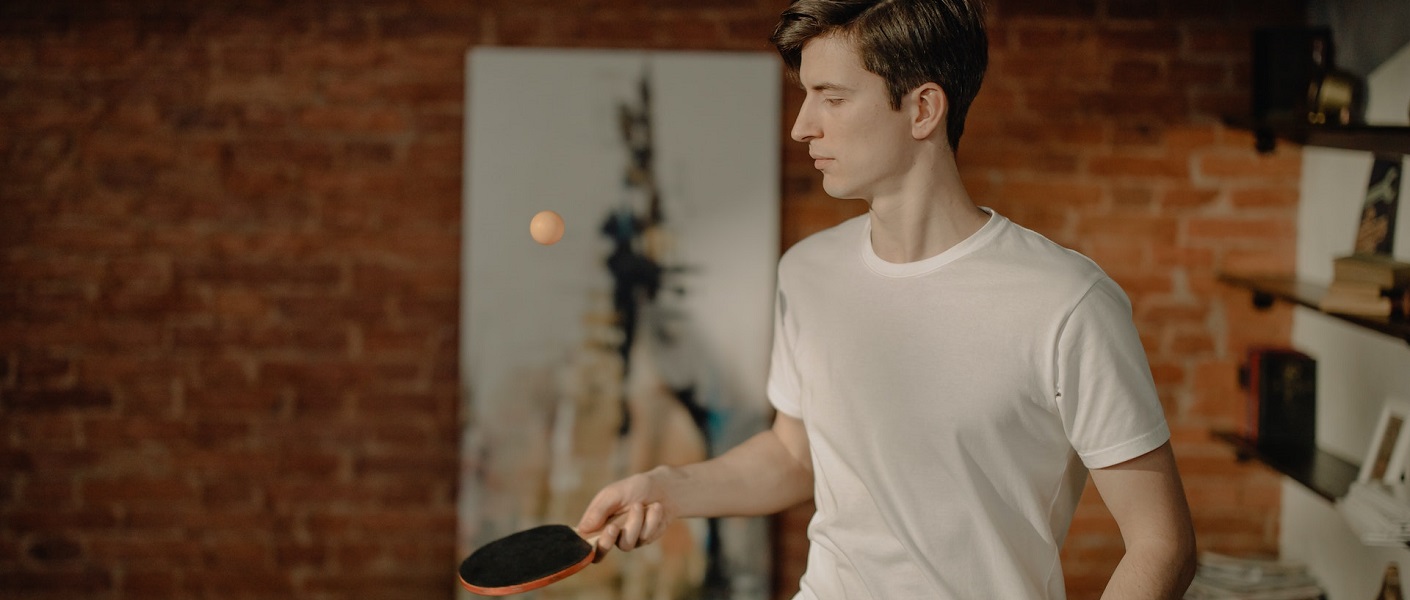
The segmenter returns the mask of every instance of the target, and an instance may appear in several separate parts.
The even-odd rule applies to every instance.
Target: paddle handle
[[[596,533],[589,537],[583,539],[593,546],[594,554],[597,548],[596,543],[601,536],[601,531],[606,529],[607,525],[617,525],[620,529],[630,517],[629,513],[618,513],[610,518],[606,524]],[[574,527],[573,530],[581,537],[583,537],[578,528]]]

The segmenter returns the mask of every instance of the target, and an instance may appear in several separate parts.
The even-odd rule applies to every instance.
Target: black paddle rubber
[[[463,587],[476,594],[497,596],[523,592],[539,588],[572,575],[590,563],[595,554],[595,547],[581,537],[570,527],[563,525],[544,525],[516,533],[486,544],[474,552],[460,564],[459,577]]]

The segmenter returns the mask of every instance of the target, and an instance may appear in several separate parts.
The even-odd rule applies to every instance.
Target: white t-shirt
[[[774,343],[767,395],[778,411],[802,419],[809,437],[814,468],[816,513],[807,529],[811,547],[798,599],[1059,599],[1065,596],[1059,552],[1090,468],[1110,466],[1152,451],[1170,438],[1125,294],[1094,262],[986,209],[993,216],[976,234],[935,257],[906,264],[885,263],[871,248],[869,215],[860,216],[797,243],[780,260]]]

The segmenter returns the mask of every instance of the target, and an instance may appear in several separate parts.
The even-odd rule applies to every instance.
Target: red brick
[[[447,469],[455,470],[457,462],[438,455],[421,455],[408,453],[403,454],[368,456],[362,457],[357,460],[353,469],[358,477],[368,476],[372,477],[397,474],[414,475],[434,475]]]
[[[6,416],[10,443],[22,448],[35,449],[72,449],[77,447],[79,442],[79,424],[70,414],[48,414],[42,413],[20,414],[16,412],[9,412]],[[4,392],[0,390],[0,397],[4,397]]]
[[[1244,189],[1233,189],[1230,195],[1230,201],[1234,208],[1264,208],[1295,209],[1300,199],[1300,190],[1294,186],[1286,187],[1260,187]]]
[[[1276,531],[1277,513],[1261,513],[1259,518],[1251,518],[1242,511],[1192,511],[1195,525],[1197,531],[1204,530],[1218,531],[1225,534],[1247,534],[1253,536],[1267,535]]]
[[[1162,3],[1155,0],[1109,0],[1107,7],[1107,16],[1114,19],[1152,19],[1160,17],[1164,12],[1161,7]]]
[[[1252,44],[1251,37],[1247,31],[1238,30],[1225,27],[1207,28],[1186,27],[1184,33],[1184,48],[1182,54],[1186,56],[1193,55],[1208,55],[1225,56],[1242,54],[1248,51]]]
[[[1261,246],[1255,245],[1251,247],[1230,249],[1225,252],[1221,270],[1232,273],[1285,275],[1294,271],[1295,265],[1295,240],[1277,240]]]
[[[1094,17],[1097,13],[1097,3],[1093,0],[1078,0],[1070,2],[1056,3],[1039,0],[1011,0],[1002,5],[998,13],[1005,19],[1028,17]]]
[[[1202,188],[1179,185],[1167,188],[1161,196],[1160,203],[1161,207],[1170,211],[1192,211],[1197,212],[1215,205],[1220,195],[1220,190],[1216,188]]]
[[[1122,53],[1133,52],[1154,52],[1169,53],[1177,49],[1180,43],[1180,34],[1172,28],[1162,27],[1114,27],[1103,31],[1099,34],[1102,47],[1110,51]]]
[[[1106,269],[1110,270],[1142,268],[1149,264],[1150,245],[1141,240],[1124,237],[1116,237],[1112,239],[1094,239],[1089,237],[1080,244],[1076,244],[1074,248]]]
[[[220,568],[190,572],[184,583],[184,591],[191,597],[292,597],[296,596],[290,574],[276,570],[272,566],[265,566],[230,569]]]
[[[1186,231],[1191,241],[1200,241],[1207,240],[1232,242],[1245,245],[1291,239],[1296,234],[1295,222],[1290,218],[1191,218],[1187,224]]]
[[[1121,89],[1158,87],[1166,85],[1166,75],[1164,66],[1160,61],[1145,59],[1118,60],[1111,67],[1111,81],[1113,85]]]
[[[1185,383],[1186,378],[1186,370],[1183,365],[1171,363],[1159,363],[1152,361],[1150,366],[1153,377],[1157,386],[1176,385]]]
[[[1119,177],[1186,178],[1190,172],[1188,160],[1184,158],[1148,158],[1128,156],[1097,156],[1089,159],[1089,168],[1093,175]]]
[[[1150,186],[1123,186],[1114,187],[1111,193],[1112,203],[1114,210],[1131,212],[1136,211],[1144,211],[1153,207],[1155,192]]]
[[[158,505],[195,499],[196,494],[192,485],[183,479],[169,478],[125,478],[121,479],[93,479],[84,481],[80,487],[80,492],[86,503],[93,506],[101,506],[115,504],[135,504]]]
[[[1240,91],[1228,91],[1190,90],[1189,95],[1190,111],[1192,118],[1203,118],[1218,119],[1231,114],[1240,114],[1247,109],[1248,101],[1246,92]]]
[[[254,480],[242,477],[227,477],[222,475],[218,481],[204,483],[201,487],[200,496],[202,506],[219,509],[226,508],[248,508],[256,506],[260,499],[261,487]]]
[[[80,598],[99,597],[112,590],[114,577],[111,572],[92,569],[69,569],[53,572],[7,572],[4,576],[5,589],[16,593],[18,597]],[[54,594],[53,596],[39,595],[39,593]]]
[[[74,374],[72,361],[61,357],[38,355],[22,355],[18,363],[17,384],[23,387],[48,387],[72,383]]]
[[[1218,132],[1215,128],[1207,126],[1189,125],[1167,126],[1163,131],[1167,150],[1173,154],[1187,154],[1193,151],[1217,145],[1219,139]]]
[[[176,276],[182,280],[211,284],[252,286],[250,287],[273,286],[300,289],[330,289],[340,282],[342,273],[339,266],[328,264],[268,263],[228,261],[184,261],[176,264]]]
[[[1016,181],[1003,184],[998,191],[1009,201],[1067,207],[1090,209],[1100,204],[1102,197],[1102,188],[1096,185],[1057,180],[1039,180],[1035,181]]]
[[[311,568],[325,568],[328,563],[328,552],[325,546],[312,544],[282,543],[275,548],[275,564],[284,569]]]
[[[329,131],[363,133],[394,133],[406,130],[407,120],[404,114],[397,110],[349,106],[329,106],[303,109],[298,116],[298,123],[308,131],[325,132]]]
[[[317,597],[355,597],[370,589],[388,590],[383,596],[390,598],[407,599],[437,597],[445,594],[444,584],[436,581],[432,567],[417,565],[428,572],[423,573],[402,571],[395,573],[383,573],[363,571],[356,574],[319,574],[308,578],[301,587],[307,592]]]
[[[273,389],[218,389],[194,389],[187,392],[187,408],[200,415],[222,414],[242,414],[254,416],[274,415],[286,402],[282,393]],[[210,433],[220,434],[221,429],[202,428],[199,439],[210,439]],[[217,435],[215,439],[228,438],[228,435]],[[244,437],[237,434],[237,438]]]
[[[1250,153],[1246,155],[1221,154],[1215,155],[1204,155],[1198,159],[1198,171],[1201,176],[1237,179],[1266,179],[1273,185],[1299,180],[1301,170],[1301,162],[1290,157],[1276,156],[1267,157]]]
[[[178,444],[189,437],[191,433],[191,427],[184,421],[159,418],[113,418],[87,419],[82,423],[83,438],[88,445],[99,448],[131,446],[144,442],[167,444]]]
[[[270,486],[267,491],[269,504],[283,510],[291,510],[295,507],[308,506],[325,508],[374,510],[386,508],[413,510],[424,505],[435,496],[435,487],[432,483],[405,481],[394,484],[384,482],[356,481],[348,483],[321,481],[302,481],[286,480]]]
[[[1207,306],[1201,303],[1193,303],[1182,301],[1153,301],[1145,303],[1136,309],[1136,321],[1146,321],[1159,323],[1176,322],[1185,322],[1202,326],[1208,316],[1209,310]]]
[[[63,412],[79,410],[85,411],[106,412],[114,406],[113,394],[110,390],[89,388],[85,389],[42,390],[12,390],[4,393],[5,404],[9,410],[23,412]]]
[[[177,572],[169,570],[133,570],[125,571],[119,589],[125,594],[135,597],[155,599],[174,599],[182,597],[178,582],[180,578]]]
[[[7,523],[10,531],[21,534],[57,530],[95,532],[103,532],[119,526],[119,520],[113,511],[95,508],[73,509],[59,509],[51,504],[37,504],[30,507],[10,512]]]
[[[1155,245],[1173,245],[1177,238],[1179,228],[1177,219],[1158,216],[1154,217],[1131,215],[1086,216],[1079,224],[1078,233],[1082,238],[1101,237],[1136,240]]]
[[[1179,355],[1196,357],[1211,354],[1215,348],[1214,340],[1205,332],[1198,333],[1176,333],[1171,341],[1170,350]]]
[[[202,564],[207,568],[218,570],[236,570],[257,569],[273,562],[273,549],[269,543],[259,540],[260,536],[247,535],[236,538],[212,539],[204,541],[202,552]]]
[[[1074,174],[1078,171],[1080,160],[1076,152],[1054,146],[1036,147],[1017,146],[1011,143],[992,145],[984,145],[977,140],[964,146],[961,165],[966,168],[999,168],[1006,169],[1021,168],[1045,175],[1067,175]]]

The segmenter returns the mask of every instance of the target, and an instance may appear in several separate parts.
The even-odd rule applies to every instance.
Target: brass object
[[[1313,124],[1325,124],[1329,123],[1346,125],[1361,121],[1362,116],[1363,94],[1363,85],[1361,81],[1349,73],[1337,70],[1330,70],[1324,74],[1320,81],[1315,81],[1309,88],[1309,122]]]
[[[1387,566],[1384,577],[1382,587],[1375,600],[1404,600],[1403,592],[1400,580],[1397,563],[1392,562]]]

